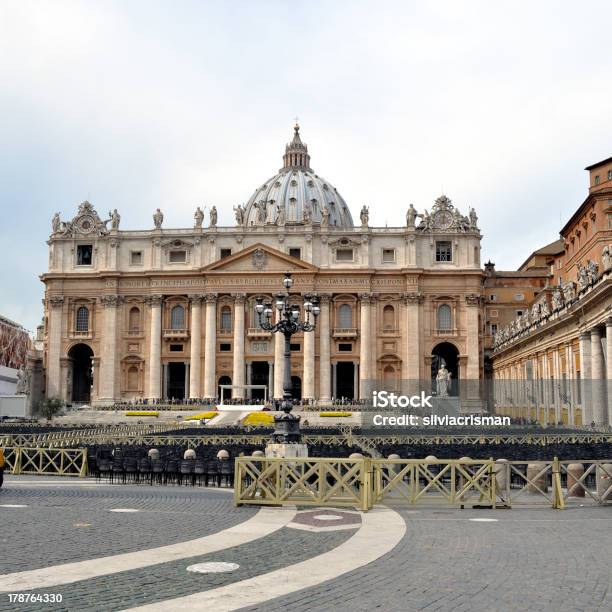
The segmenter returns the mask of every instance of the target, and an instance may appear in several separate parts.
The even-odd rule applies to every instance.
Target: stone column
[[[331,398],[330,361],[331,357],[330,342],[330,304],[331,294],[322,294],[319,296],[320,304],[319,328],[320,348],[320,376],[319,374],[320,383],[319,398],[321,402],[329,402]]]
[[[570,425],[575,425],[575,409],[577,401],[577,393],[575,375],[575,362],[573,350],[571,343],[568,343],[566,347],[566,367],[568,387],[567,391],[569,395],[568,421]]]
[[[284,335],[281,333],[274,333],[274,360],[275,364],[274,373],[274,399],[282,399],[283,395],[284,364]],[[275,312],[275,322],[279,322],[281,315],[278,310],[279,309],[274,308]]]
[[[103,328],[101,342],[100,379],[98,401],[100,403],[112,404],[115,398],[116,386],[115,376],[116,370],[117,340],[117,309],[121,300],[120,296],[114,295],[104,295],[101,299],[104,309]]]
[[[332,366],[332,398],[337,398],[337,363],[333,363]]]
[[[421,349],[420,342],[420,305],[423,299],[421,294],[417,292],[405,294],[406,310],[406,318],[405,323],[406,327],[405,338],[406,345],[405,362],[406,360],[405,374],[407,382],[407,391],[408,395],[412,395],[418,393],[421,387],[420,378]]]
[[[203,296],[199,295],[190,295],[189,299],[191,303],[191,327],[190,334],[191,338],[190,353],[189,384],[189,397],[193,399],[197,399],[201,397],[201,349],[202,327],[202,309],[201,307]]]
[[[370,396],[370,388],[372,376],[371,367],[371,323],[370,318],[371,310],[370,305],[372,297],[371,294],[360,294],[360,370],[359,399],[368,399]]]
[[[215,398],[217,394],[216,383],[215,379],[216,375],[216,310],[217,294],[212,293],[204,295],[204,299],[206,304],[205,323],[205,350],[204,373],[204,398]]]
[[[245,385],[245,309],[244,309],[246,294],[236,294],[234,297],[233,338],[233,366],[232,385]],[[239,399],[243,399],[245,395],[243,386],[232,389],[232,397]]]
[[[303,378],[302,397],[305,399],[314,399],[315,395],[315,331],[308,332],[304,331],[303,336],[304,347],[303,354]],[[315,318],[310,316],[311,321]]]
[[[62,313],[64,297],[55,295],[49,297],[48,301],[49,309],[49,314],[47,336],[48,334],[47,373],[47,398],[55,398],[60,399],[61,385],[61,368],[60,364],[61,350],[62,326]]]
[[[470,294],[465,297],[467,309],[466,318],[466,342],[467,364],[465,375],[460,373],[460,377],[466,379],[467,387],[467,400],[480,401],[480,362],[479,321],[480,296],[476,294]]]
[[[268,375],[268,399],[273,398],[274,372],[274,361],[269,359],[268,364],[269,368]]]
[[[246,384],[251,386],[252,382],[252,363],[247,361],[246,366]],[[252,389],[248,389],[246,396],[249,400],[252,398]]]
[[[151,312],[150,341],[149,366],[149,386],[148,399],[161,399],[161,329],[162,309],[163,295],[152,295],[147,298],[147,302],[150,306]]]
[[[604,362],[604,358],[601,339],[602,339],[600,328],[596,327],[590,331],[591,343],[591,357],[592,401],[593,421],[598,425],[605,425],[607,421],[607,412],[604,402],[604,390],[603,385],[605,377]]]
[[[608,424],[612,426],[612,317],[606,320],[606,350],[607,372],[606,390],[607,394],[608,414]]]
[[[589,332],[583,332],[580,336],[580,377],[581,395],[582,425],[589,425],[592,421],[593,415],[591,403],[590,383],[591,377],[591,340]]]

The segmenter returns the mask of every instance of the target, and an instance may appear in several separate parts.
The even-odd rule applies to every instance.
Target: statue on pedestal
[[[438,397],[447,397],[449,393],[450,387],[451,377],[451,373],[447,370],[444,361],[438,371],[436,378],[436,388]]]
[[[17,372],[17,380],[16,395],[29,395],[30,391],[30,375],[25,366],[21,366]]]
[[[217,211],[216,206],[213,205],[209,213],[210,220],[209,225],[210,228],[215,228],[217,225]]]
[[[605,245],[602,250],[602,265],[603,271],[609,271],[612,267],[612,245]]]
[[[594,284],[597,280],[598,276],[599,267],[597,263],[591,260],[588,260],[587,265],[587,273],[590,284]]]
[[[362,227],[368,227],[369,223],[369,211],[368,207],[364,205],[361,210],[360,214],[360,218]]]
[[[552,302],[553,310],[558,310],[563,307],[564,303],[562,292],[560,285],[554,289],[552,297]]]
[[[320,226],[323,228],[325,228],[329,226],[329,220],[330,214],[328,206],[324,206],[322,210],[322,214]]]
[[[200,207],[198,206],[194,214],[195,226],[193,227],[198,228],[202,228],[202,226],[204,218],[204,214]]]
[[[245,210],[243,206],[239,205],[234,207],[233,209],[235,213],[236,223],[238,226],[242,226],[244,223],[244,214]]]
[[[112,231],[113,230],[118,230],[119,228],[120,220],[121,218],[116,208],[111,213],[109,210],[109,214],[111,226]]]
[[[412,228],[416,227],[415,226],[415,222],[418,215],[417,211],[416,210],[413,205],[414,204],[410,204],[406,214],[406,223],[407,227]]]
[[[55,234],[59,232],[60,231],[61,223],[60,217],[59,213],[56,212],[53,217],[52,220],[52,233]]]
[[[155,228],[160,230],[163,222],[164,216],[160,209],[158,207],[153,215],[153,219]]]

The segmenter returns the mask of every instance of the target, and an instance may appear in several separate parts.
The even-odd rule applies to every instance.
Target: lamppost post
[[[274,443],[300,443],[299,416],[291,414],[293,406],[291,387],[291,366],[290,359],[291,337],[301,330],[306,333],[313,332],[316,326],[316,321],[320,311],[317,298],[311,295],[305,295],[303,307],[306,314],[304,320],[300,320],[300,311],[298,305],[291,305],[289,301],[290,295],[289,291],[294,283],[291,274],[287,272],[283,280],[285,291],[276,295],[275,307],[279,314],[277,323],[272,323],[273,307],[271,303],[263,303],[263,298],[257,297],[256,311],[261,328],[274,333],[283,333],[285,341],[284,354],[283,397],[281,405],[282,414],[275,414],[275,430],[272,437]]]

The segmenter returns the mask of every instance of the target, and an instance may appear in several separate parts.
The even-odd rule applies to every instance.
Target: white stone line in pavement
[[[331,551],[299,563],[225,586],[183,597],[129,609],[141,612],[164,612],[168,610],[199,611],[208,609],[217,612],[224,612],[258,604],[303,589],[317,585],[372,562],[391,551],[402,539],[406,530],[406,525],[402,517],[395,511],[385,507],[378,507],[362,515],[362,526],[351,538]]]
[[[134,569],[138,569],[194,556],[199,556],[224,550],[228,548],[244,544],[271,534],[292,521],[296,513],[295,507],[280,508],[263,508],[253,517],[239,524],[224,530],[201,538],[160,547],[83,561],[58,565],[0,576],[0,592],[13,592],[51,587]]]

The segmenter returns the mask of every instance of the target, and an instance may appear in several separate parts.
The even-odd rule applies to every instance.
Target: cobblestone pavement
[[[319,610],[350,611],[374,610],[435,611],[577,611],[612,611],[612,506],[564,510],[515,508],[511,510],[484,510],[424,509],[400,511],[408,526],[406,536],[395,549],[374,563],[312,588],[250,608],[243,608],[242,612]],[[472,519],[495,518],[496,522],[472,521]]]
[[[389,610],[494,611],[539,610],[612,610],[612,506],[567,509],[460,510],[441,508],[396,508],[406,524],[406,533],[397,546],[368,565],[335,577],[330,567],[329,578],[316,586],[275,598],[241,610],[251,612],[290,610]],[[258,509],[246,507],[235,508],[230,492],[204,488],[101,485],[81,480],[9,476],[0,494],[0,567],[3,574],[158,547],[217,533],[256,517]],[[344,530],[329,530],[334,520],[319,510],[261,538],[214,553],[175,560],[44,589],[48,593],[61,593],[64,601],[58,605],[9,603],[7,593],[0,593],[0,610],[116,610],[164,601],[167,610],[180,609],[180,597],[222,588],[241,589],[241,582],[331,552],[350,540],[359,529],[358,512],[344,518]],[[237,563],[236,571],[217,574],[193,574],[186,571],[187,566],[208,561]],[[112,513],[110,509],[138,509],[135,513]],[[232,609],[221,600],[212,610]],[[296,528],[305,524],[316,527],[313,531]]]
[[[141,550],[198,538],[230,527],[247,519],[257,513],[255,508],[234,508],[230,491],[175,486],[123,485],[96,485],[94,481],[86,482],[55,478],[25,477],[14,478],[9,476],[0,492],[0,569],[0,574],[16,572],[69,562]],[[133,513],[114,513],[111,509],[138,509]],[[1,507],[9,505],[26,505],[26,508]]]

